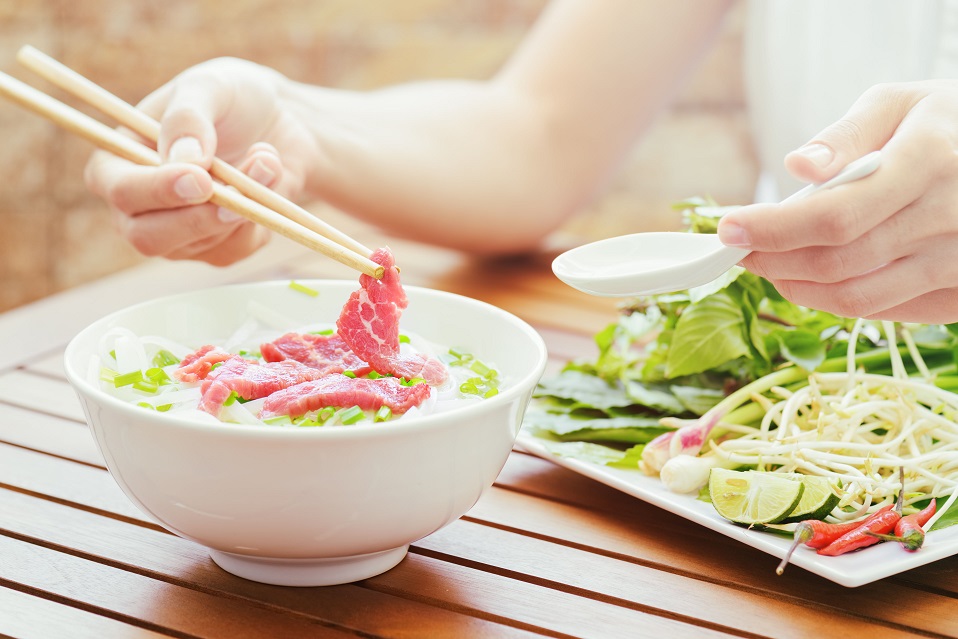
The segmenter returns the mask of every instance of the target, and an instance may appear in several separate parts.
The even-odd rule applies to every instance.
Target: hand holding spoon
[[[750,250],[722,245],[717,235],[679,232],[651,232],[614,237],[581,246],[559,255],[552,263],[553,272],[559,279],[576,289],[593,295],[611,297],[624,297],[672,292],[700,286],[716,279],[747,256]],[[850,163],[837,175],[824,183],[810,184],[787,198],[785,202],[802,199],[816,192],[860,179],[873,173],[880,166],[880,151],[876,151]]]

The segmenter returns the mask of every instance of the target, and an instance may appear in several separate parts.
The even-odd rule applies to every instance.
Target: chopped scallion
[[[473,359],[472,355],[468,353],[455,348],[450,348],[448,352],[454,357],[464,363],[469,361]]]
[[[483,395],[484,398],[489,398],[494,396],[498,394],[498,392],[499,392],[497,387],[492,387],[487,390]]]
[[[169,375],[161,368],[155,367],[147,370],[145,374],[149,380],[159,385],[170,384],[172,381]]]
[[[238,398],[236,391],[231,391],[227,398],[224,402],[223,406],[229,406],[235,403]]]
[[[350,378],[356,378],[356,376],[355,372],[348,370],[347,370],[343,372],[343,375]]]
[[[347,425],[353,424],[361,420],[365,417],[364,411],[358,406],[353,406],[343,410],[339,415],[341,423]]]
[[[319,295],[318,291],[295,281],[290,281],[289,288],[295,291],[308,295],[312,297],[316,297]]]
[[[311,334],[317,335],[321,335],[325,336],[327,335],[331,335],[334,333],[334,329],[330,328],[318,331],[312,331]]]
[[[410,343],[410,339],[408,335],[400,334],[399,337],[399,343]]]
[[[376,371],[374,370],[368,373],[367,377],[370,379],[378,379],[378,378],[382,377],[382,375]]]
[[[381,406],[376,412],[374,418],[374,422],[382,422],[387,421],[392,418],[392,413],[391,409],[387,406]]]
[[[113,381],[116,388],[131,385],[137,382],[142,382],[143,380],[142,372],[138,370],[127,373],[114,375]]]
[[[160,412],[165,412],[169,411],[172,407],[172,404],[166,404],[162,405],[156,406],[156,410]]]
[[[220,361],[220,362],[213,363],[210,369],[211,372],[224,364],[224,362]]]
[[[156,367],[164,367],[179,363],[181,360],[173,355],[172,353],[165,349],[161,349],[154,355],[152,364]]]
[[[118,373],[111,369],[105,367],[101,367],[99,376],[100,380],[109,383],[114,383],[115,378]]]
[[[287,415],[281,415],[274,417],[265,419],[264,422],[269,425],[291,425],[293,420]]]
[[[138,402],[136,405],[143,408],[150,410],[155,410],[154,406],[151,404],[147,402]]]
[[[474,360],[469,367],[472,371],[483,377],[487,377],[491,369],[482,362],[478,360]]]
[[[132,383],[133,388],[144,392],[152,394],[157,392],[159,386],[157,383],[147,380],[141,379]]]
[[[327,406],[318,411],[317,418],[319,422],[324,422],[331,418],[335,414],[336,410],[333,406]]]

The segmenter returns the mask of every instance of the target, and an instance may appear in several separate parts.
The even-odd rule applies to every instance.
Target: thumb
[[[841,119],[830,125],[804,145],[786,155],[784,162],[788,172],[803,182],[820,183],[830,179],[849,163],[873,151],[881,149],[890,138],[913,105],[902,92],[897,90],[894,85],[877,85],[864,93]]]

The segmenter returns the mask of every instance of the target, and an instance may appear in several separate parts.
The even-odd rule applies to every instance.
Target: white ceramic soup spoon
[[[749,254],[750,250],[722,245],[716,234],[703,234],[679,232],[648,232],[615,237],[583,245],[559,255],[552,263],[553,272],[560,280],[581,291],[597,296],[622,297],[672,292],[703,285],[716,279]],[[824,183],[808,185],[785,200],[790,201],[807,197],[816,192],[860,179],[873,173],[880,165],[880,152],[876,151],[850,163],[837,175]]]

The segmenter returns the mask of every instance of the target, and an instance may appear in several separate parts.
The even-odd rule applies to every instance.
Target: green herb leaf
[[[750,356],[751,352],[743,336],[743,331],[746,327],[742,308],[725,293],[717,293],[691,306],[679,317],[666,362],[666,378],[676,378],[712,369],[739,357]]]

